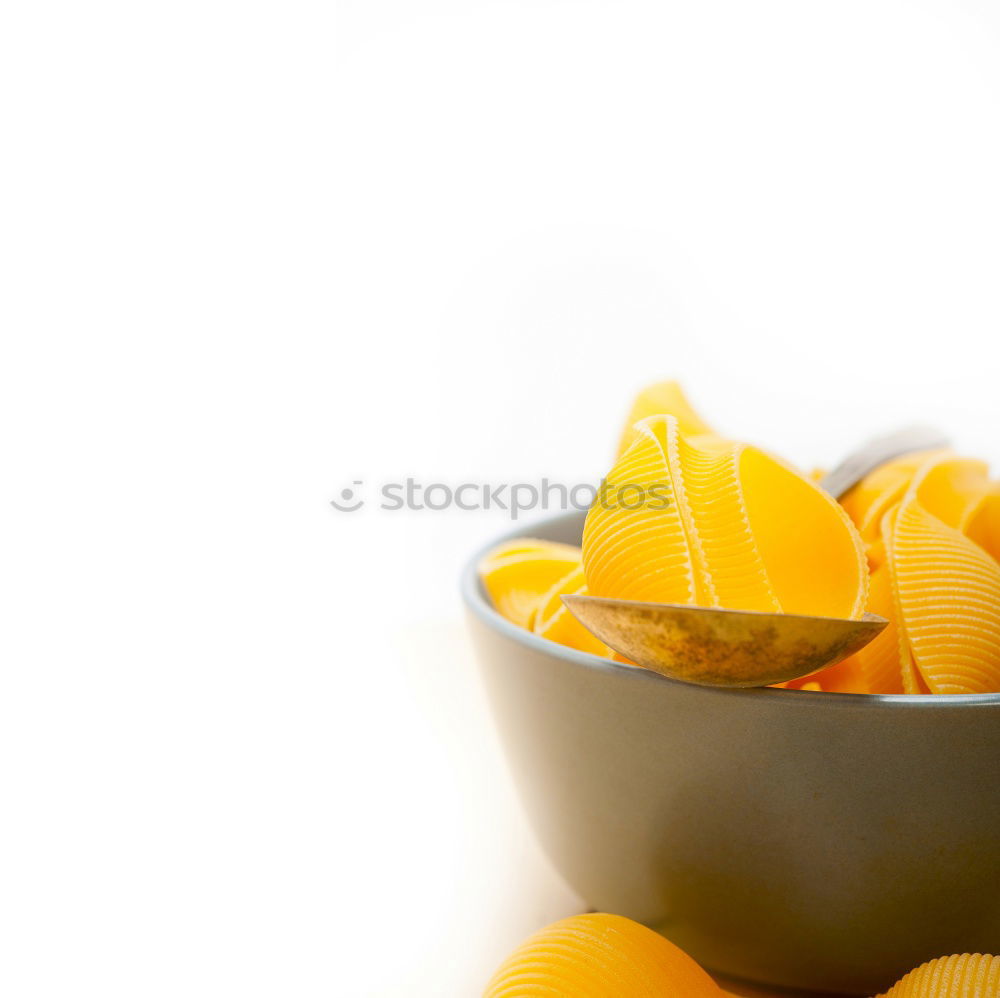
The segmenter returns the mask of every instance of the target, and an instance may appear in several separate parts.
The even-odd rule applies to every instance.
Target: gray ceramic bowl
[[[565,648],[515,627],[494,612],[476,577],[477,555],[464,571],[463,590],[475,645],[499,730],[525,807],[546,853],[571,887],[595,909],[628,915],[661,931],[709,969],[778,986],[872,995],[926,959],[962,951],[1000,952],[1000,694],[936,697],[827,694],[784,690],[725,690],[695,686]],[[583,516],[571,513],[515,533],[579,544]]]

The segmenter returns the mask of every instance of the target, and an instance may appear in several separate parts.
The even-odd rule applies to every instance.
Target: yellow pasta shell
[[[974,693],[1000,690],[1000,564],[962,533],[929,512],[913,493],[902,504],[890,524],[889,560],[906,641],[918,674],[931,693]]]
[[[695,580],[694,558],[682,512],[685,507],[676,491],[681,484],[669,469],[661,430],[664,419],[655,417],[638,423],[639,435],[606,478],[586,518],[583,537],[583,556],[588,587],[592,595],[685,604],[695,603],[704,580]]]
[[[962,529],[989,490],[988,467],[985,462],[951,455],[933,457],[924,464],[914,478],[909,491],[927,511],[949,526]]]
[[[686,954],[663,937],[642,925],[621,916],[595,913],[568,918],[542,929],[527,940],[503,963],[485,989],[483,998],[719,998],[721,991],[709,976]]]
[[[588,587],[593,595],[626,599],[849,618],[861,617],[867,594],[867,571],[862,543],[844,510],[805,476],[755,447],[716,438],[683,435],[676,417],[653,416],[636,424],[636,438],[609,474],[585,521],[583,555]]]
[[[867,611],[887,619],[890,623],[869,644],[845,660],[811,677],[825,692],[895,694],[903,693],[901,666],[904,650],[898,624],[889,566],[883,565],[871,573]]]
[[[620,439],[617,455],[621,456],[635,438],[635,424],[639,421],[655,415],[669,414],[677,418],[682,433],[689,435],[714,434],[710,426],[704,422],[691,405],[677,381],[668,380],[651,385],[642,390],[635,398]]]
[[[932,960],[910,972],[879,998],[998,998],[1000,994],[1000,957],[989,955],[965,953]]]
[[[964,531],[970,539],[991,555],[995,560],[1000,560],[1000,483],[994,482],[968,516]]]
[[[516,625],[531,629],[533,617],[539,602],[562,577],[581,564],[581,550],[575,546],[535,539],[520,539],[499,546],[486,555],[479,564],[480,577],[497,611]]]
[[[866,542],[874,541],[878,536],[882,519],[889,508],[900,501],[917,473],[930,460],[950,454],[947,450],[934,450],[908,454],[885,463],[874,470],[844,496],[840,500]]]
[[[561,597],[568,594],[586,595],[587,591],[582,564],[575,567],[555,584],[539,601],[532,625],[536,634],[572,648],[608,658],[610,650],[572,615],[562,602]]]
[[[987,465],[982,461],[960,457],[948,450],[933,450],[907,455],[889,462],[872,472],[840,500],[867,543],[871,544],[879,539],[881,520],[890,508],[897,504],[910,492],[914,492],[926,508],[948,525],[962,528],[989,489]]]

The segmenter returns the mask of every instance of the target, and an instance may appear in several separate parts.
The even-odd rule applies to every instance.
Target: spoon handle
[[[839,499],[871,472],[881,465],[895,458],[914,452],[948,447],[950,442],[940,431],[928,427],[912,426],[874,439],[850,454],[833,469],[824,476],[819,483],[820,487]]]

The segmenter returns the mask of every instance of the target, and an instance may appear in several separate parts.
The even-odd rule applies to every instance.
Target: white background
[[[679,375],[710,422],[807,466],[829,463],[865,435],[916,419],[946,427],[965,450],[998,461],[997,331],[1000,326],[1000,19],[992,1],[679,2],[513,1],[57,3],[7,2],[0,17],[0,413],[2,420],[0,591],[0,991],[9,996],[471,996],[518,938],[579,905],[540,858],[513,798],[463,635],[455,578],[466,554],[509,525],[499,513],[334,513],[328,502],[353,482],[559,479],[585,482],[603,473],[632,391],[646,381]]]

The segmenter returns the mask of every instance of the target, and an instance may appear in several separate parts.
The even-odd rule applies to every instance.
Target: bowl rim
[[[479,577],[478,567],[483,558],[499,544],[523,538],[531,538],[556,526],[578,520],[582,512],[567,512],[528,523],[506,532],[479,548],[466,562],[460,576],[460,591],[466,607],[484,624],[519,644],[585,668],[629,680],[664,683],[689,690],[693,688],[710,695],[752,697],[792,704],[855,707],[867,709],[914,707],[922,709],[942,709],[962,707],[1000,707],[1000,692],[965,694],[878,694],[836,693],[771,687],[743,689],[701,686],[670,678],[640,667],[618,662],[574,649],[542,637],[514,624],[499,614],[488,599]]]

